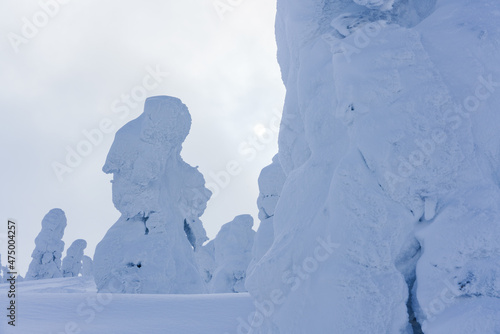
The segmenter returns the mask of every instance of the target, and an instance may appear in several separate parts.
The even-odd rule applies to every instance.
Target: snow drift
[[[80,277],[50,279],[18,283],[16,288],[19,294],[18,320],[15,327],[8,325],[6,321],[0,322],[0,334],[58,334],[62,333],[101,334],[105,333],[128,334],[148,333],[153,334],[171,333],[176,334],[215,334],[234,333],[239,324],[237,319],[246,318],[254,309],[250,296],[246,293],[236,294],[175,295],[121,294],[97,294],[93,281]],[[0,284],[0,296],[7,296],[11,284]]]

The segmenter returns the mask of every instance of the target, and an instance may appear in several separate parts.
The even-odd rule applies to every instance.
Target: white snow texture
[[[276,155],[270,165],[265,167],[261,172],[258,180],[259,188],[259,196],[257,201],[257,205],[259,209],[259,216],[260,224],[257,233],[256,233],[252,250],[252,259],[249,265],[247,272],[251,272],[254,268],[255,265],[270,248],[273,242],[274,238],[273,219],[276,206],[286,177],[280,165],[278,156]]]
[[[239,215],[232,221],[222,226],[213,242],[215,261],[215,268],[211,282],[211,292],[218,293],[245,292],[246,290],[244,286],[246,275],[246,271],[251,259],[255,232],[252,228],[253,224],[253,218],[249,215]]]
[[[0,256],[0,283],[4,283],[7,278],[8,278],[7,273],[8,271],[7,266],[2,266],[1,257],[1,253]]]
[[[144,113],[121,128],[117,133],[103,168],[104,172],[113,174],[112,188],[113,192],[113,202],[122,215],[110,229],[96,248],[94,259],[94,276],[98,290],[128,293],[206,293],[205,283],[199,272],[194,251],[198,247],[206,240],[206,233],[199,219],[212,192],[204,187],[205,181],[200,172],[183,161],[180,155],[182,144],[190,130],[191,118],[187,108],[179,99],[166,96],[158,96],[146,99]]]
[[[53,209],[45,215],[42,221],[42,228],[35,240],[35,248],[32,254],[32,261],[29,266],[25,280],[35,280],[62,277],[61,266],[61,259],[64,248],[64,243],[62,239],[67,222],[65,214],[61,209]]]
[[[253,333],[293,334],[298,333],[374,333],[479,334],[500,332],[500,133],[500,43],[500,1],[438,0],[365,1],[357,0],[278,0],[276,27],[278,58],[287,92],[279,138],[279,162],[286,176],[272,219],[273,241],[269,249],[253,267],[246,279],[246,287],[259,304],[268,306],[252,324]]]
[[[89,256],[85,255],[82,258],[82,262],[81,273],[83,277],[92,277],[94,276],[93,269],[93,262],[91,258]]]
[[[87,242],[82,239],[76,239],[67,250],[67,253],[65,257],[62,262],[62,273],[63,277],[77,277],[81,273],[82,269],[82,259],[84,255],[84,251],[87,246]]]
[[[215,239],[204,245],[207,237],[200,218],[211,195],[200,172],[183,161],[179,154],[192,122],[187,107],[178,99],[161,95],[146,100],[144,113],[118,130],[102,171],[112,174],[113,202],[122,215],[96,247],[94,262],[83,254],[82,243],[70,247],[62,269],[70,276],[94,277],[98,292],[182,294],[250,291],[255,309],[246,293],[214,296],[119,296],[91,323],[83,324],[97,332],[111,328],[120,312],[154,315],[139,324],[133,316],[120,325],[121,332],[140,326],[150,332],[217,333],[233,328],[239,334],[367,333],[402,334],[473,334],[500,333],[500,28],[500,1],[494,0],[278,0],[276,34],[282,78],[287,90],[279,138],[279,152],[259,176],[259,230],[255,234],[251,215],[241,215],[223,226]],[[63,211],[55,208],[44,217],[26,279],[61,278],[62,237],[67,222]],[[46,280],[36,285],[45,292],[88,287],[90,280],[83,278],[65,278],[63,282]],[[62,296],[29,296],[32,300],[57,312]],[[65,307],[74,311],[82,298],[68,298]],[[31,307],[29,311],[37,319],[50,319]],[[75,314],[62,312],[68,322]],[[35,328],[34,320],[20,326]]]

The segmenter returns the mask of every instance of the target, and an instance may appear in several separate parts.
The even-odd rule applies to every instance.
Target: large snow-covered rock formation
[[[65,244],[62,240],[67,223],[65,213],[60,209],[51,209],[45,216],[42,221],[42,228],[35,240],[35,248],[32,253],[32,260],[25,278],[27,280],[33,280],[53,278],[57,278],[62,277],[61,266],[61,259]]]
[[[157,96],[146,99],[144,113],[118,130],[103,169],[104,173],[113,173],[113,203],[122,214],[118,221],[112,226],[96,248],[94,259],[94,276],[98,290],[110,289],[114,292],[133,293],[202,293],[206,291],[205,283],[198,270],[194,252],[206,239],[205,231],[199,219],[211,194],[204,186],[205,182],[200,172],[183,161],[180,155],[182,144],[189,132],[191,124],[191,118],[187,107],[177,98],[165,96]]]
[[[258,333],[288,334],[301,333],[452,333],[475,334],[500,332],[500,133],[500,2],[491,0],[278,0],[276,27],[278,58],[287,92],[279,138],[279,161],[286,177],[273,218],[274,239],[271,247],[256,264],[247,278],[246,286],[259,305],[264,305],[244,327]]]

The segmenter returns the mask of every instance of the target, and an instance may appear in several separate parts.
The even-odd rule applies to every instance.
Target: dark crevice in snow
[[[408,288],[408,299],[406,305],[409,318],[409,323],[411,326],[414,334],[423,334],[421,327],[416,318],[415,311],[414,312],[416,306],[418,310],[418,305],[414,295],[414,286],[416,279],[416,266],[422,251],[420,242],[414,237],[410,237],[395,262],[396,267],[404,277]]]
[[[137,268],[141,268],[142,266],[141,262],[139,262],[136,264],[132,263],[134,262],[128,262],[126,266],[130,268],[137,267]]]
[[[196,238],[193,233],[191,228],[187,222],[186,218],[185,220],[184,218],[184,230],[189,241],[193,248],[194,250],[196,247]]]
[[[412,327],[413,333],[416,334],[423,334],[422,330],[421,325],[416,318],[415,313],[413,307],[413,296],[412,292],[414,283],[415,281],[415,277],[409,285],[409,297],[407,303],[407,309],[409,317],[409,321]]]
[[[363,162],[367,169],[371,171],[372,173],[373,171],[372,167],[371,169],[370,167],[367,162],[367,161],[364,155],[361,151],[361,150],[358,149],[358,151],[361,157]]]
[[[465,291],[467,287],[469,287],[471,284],[475,279],[474,275],[472,272],[468,272],[465,279],[459,282],[458,283],[460,292],[461,291]]]
[[[149,234],[149,230],[147,226],[147,220],[150,218],[145,216],[142,218],[143,224],[144,222],[145,231],[145,235],[148,235]]]
[[[272,215],[268,214],[264,207],[261,207],[258,209],[262,210],[262,211],[265,215],[265,219],[266,219],[270,218],[274,216],[274,214]]]

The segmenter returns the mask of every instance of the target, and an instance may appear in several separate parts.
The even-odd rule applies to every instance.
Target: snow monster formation
[[[260,221],[260,225],[256,234],[252,250],[252,259],[248,268],[248,272],[252,271],[255,265],[269,249],[273,243],[274,237],[273,219],[276,206],[286,177],[280,165],[278,156],[277,155],[273,157],[272,163],[264,168],[261,172],[258,180],[259,190],[259,196],[257,202],[259,212],[258,216]]]
[[[82,259],[84,255],[84,251],[87,246],[87,242],[82,239],[76,239],[67,250],[67,254],[64,258],[62,262],[62,273],[63,277],[77,277],[82,271]]]
[[[32,253],[32,259],[25,280],[35,280],[53,278],[58,278],[62,277],[61,266],[61,259],[65,244],[62,240],[67,223],[65,213],[60,209],[51,209],[45,216],[42,221],[42,228],[35,240],[35,248]]]
[[[191,118],[187,107],[177,98],[165,96],[149,97],[145,103],[144,113],[124,126],[117,132],[103,169],[105,173],[112,173],[113,204],[121,213],[121,217],[109,230],[101,242],[97,245],[94,257],[94,278],[99,291],[107,290],[122,293],[206,293],[205,283],[200,274],[196,263],[194,250],[206,240],[206,235],[199,219],[211,194],[204,186],[205,182],[200,172],[183,161],[180,155],[182,144],[189,132],[191,124]]]
[[[0,283],[4,283],[4,281],[6,278],[4,280],[4,276],[7,277],[7,274],[6,274],[8,270],[6,270],[6,267],[2,266],[1,257],[1,253],[0,255]]]
[[[212,293],[232,293],[245,292],[246,290],[244,285],[246,277],[246,271],[252,257],[252,248],[254,241],[255,232],[252,228],[253,224],[253,220],[252,216],[246,214],[237,216],[230,222],[223,225],[213,241],[215,264],[215,268],[212,279],[210,283]]]
[[[500,84],[500,2],[491,0],[278,0],[276,27],[278,58],[287,92],[279,138],[279,161],[286,177],[273,217],[274,239],[272,245],[248,275],[245,285],[259,306],[256,315],[240,325],[239,332],[285,334],[308,333],[378,333],[475,334],[500,332]]]
[[[85,255],[82,258],[82,262],[81,273],[83,277],[89,278],[93,278],[94,274],[93,273],[93,261],[89,256]]]

